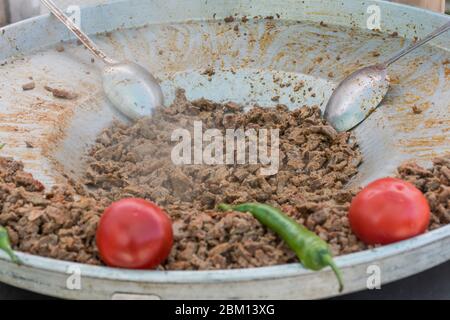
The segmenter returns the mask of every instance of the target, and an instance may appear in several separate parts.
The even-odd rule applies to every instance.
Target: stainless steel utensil
[[[379,105],[387,93],[390,85],[387,68],[392,64],[407,54],[423,45],[439,35],[450,29],[450,21],[434,31],[421,40],[396,54],[384,63],[363,68],[358,70],[351,74],[341,82],[331,96],[326,107],[324,115],[325,119],[338,131],[346,131],[353,128],[367,118]]]
[[[132,120],[136,120],[144,116],[150,115],[155,108],[163,105],[163,96],[161,88],[154,76],[143,67],[131,61],[126,61],[118,62],[110,58],[99,48],[95,44],[79,27],[56,6],[53,1],[49,0],[40,0],[66,27],[74,33],[77,37],[93,54],[104,62],[105,66],[102,73],[103,87],[105,94],[116,108],[126,116]]]

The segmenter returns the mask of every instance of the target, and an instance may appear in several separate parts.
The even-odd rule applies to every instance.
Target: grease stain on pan
[[[226,23],[222,20],[194,21],[169,24],[151,24],[140,28],[119,30],[96,36],[95,40],[118,60],[125,59],[135,60],[149,69],[163,82],[181,80],[188,91],[195,88],[197,94],[215,96],[211,89],[218,90],[221,81],[226,84],[241,75],[249,86],[248,101],[266,101],[268,93],[262,89],[269,80],[266,75],[279,73],[284,87],[277,88],[272,82],[268,87],[273,89],[273,97],[278,96],[290,107],[319,104],[323,106],[332,90],[342,78],[362,66],[379,62],[405,45],[404,39],[334,25],[271,19],[251,19],[244,23],[239,15],[232,23]],[[90,54],[79,44],[68,43],[64,52],[58,53],[52,48],[34,53],[22,59],[14,60],[14,67],[0,68],[0,74],[6,76],[6,81],[0,91],[3,95],[14,92],[15,99],[7,99],[8,108],[0,108],[0,112],[13,114],[19,121],[14,122],[12,118],[0,124],[0,128],[5,134],[14,130],[19,133],[13,145],[18,145],[32,134],[28,127],[31,121],[39,130],[32,133],[40,138],[37,144],[36,159],[39,151],[49,159],[53,150],[66,139],[67,127],[73,119],[73,111],[77,108],[90,108],[84,102],[95,96],[99,96],[99,104],[107,102],[101,95],[98,63],[92,64]],[[372,117],[379,128],[387,128],[392,131],[389,144],[412,157],[416,152],[433,154],[434,150],[445,149],[446,140],[431,138],[428,150],[422,146],[428,142],[413,140],[417,137],[432,137],[439,134],[431,124],[437,124],[445,131],[448,117],[443,113],[445,101],[436,97],[449,97],[445,90],[449,85],[447,66],[444,62],[450,59],[450,54],[437,48],[425,47],[399,61],[392,69],[394,81],[387,99]],[[24,93],[12,90],[11,86],[20,87],[13,79],[19,74],[22,78],[32,75],[38,84],[61,81],[75,86],[81,100],[61,103],[59,111],[59,101],[41,97],[43,92]],[[212,68],[217,72],[207,82],[196,80],[208,68]],[[293,91],[299,79],[307,81],[301,91],[287,94],[289,90]],[[419,115],[412,115],[410,109],[415,103],[424,111]],[[44,99],[36,104],[30,98],[32,93]],[[221,92],[228,95],[230,100],[236,97],[236,91]],[[441,110],[440,114],[432,114],[432,109]],[[375,117],[377,113],[385,117]]]

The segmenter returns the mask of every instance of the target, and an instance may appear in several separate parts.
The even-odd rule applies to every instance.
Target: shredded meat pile
[[[116,124],[102,133],[90,153],[84,183],[89,189],[89,194],[71,186],[58,187],[45,194],[42,184],[23,171],[22,163],[0,157],[0,225],[7,227],[14,249],[49,257],[92,264],[101,264],[95,244],[95,231],[103,209],[113,201],[127,197],[141,197],[156,202],[172,217],[175,240],[174,247],[168,259],[160,268],[170,270],[194,270],[240,268],[272,265],[297,261],[296,257],[276,235],[265,228],[249,214],[234,212],[218,212],[215,208],[219,202],[238,203],[252,201],[268,203],[278,207],[328,242],[334,254],[339,255],[362,250],[368,248],[352,234],[346,217],[350,202],[358,190],[349,190],[342,188],[357,172],[362,157],[350,133],[338,133],[321,119],[318,107],[305,107],[290,111],[282,104],[272,108],[255,107],[247,112],[234,103],[218,104],[202,99],[189,103],[181,90],[172,106],[158,110],[153,116],[129,126]],[[170,156],[175,142],[170,142],[173,129],[184,128],[191,130],[195,121],[203,121],[203,129],[215,128],[223,132],[228,128],[279,129],[280,145],[280,163],[278,173],[270,176],[260,175],[261,165],[174,165]],[[433,213],[430,230],[449,223],[450,156],[435,159],[433,169],[424,169],[411,162],[399,167],[399,176],[413,183],[425,193]]]
[[[0,158],[0,225],[5,226],[8,231],[14,249],[42,256],[91,264],[100,264],[95,243],[95,233],[99,218],[106,204],[93,199],[75,195],[74,190],[69,186],[54,187],[50,192],[45,193],[43,185],[29,174],[23,171],[23,164],[8,158]]]
[[[176,243],[164,268],[171,269],[209,269],[240,268],[279,264],[294,261],[296,257],[277,236],[260,225],[254,218],[247,214],[218,212],[214,209],[218,203],[264,202],[279,207],[329,242],[335,255],[364,249],[364,245],[351,234],[346,215],[349,203],[355,191],[342,189],[356,172],[362,156],[350,133],[338,133],[322,119],[318,107],[305,107],[290,111],[283,104],[272,108],[262,108],[257,106],[246,112],[234,103],[218,104],[202,99],[190,103],[186,98],[183,91],[179,91],[176,100],[170,108],[158,110],[151,118],[144,119],[129,127],[115,125],[103,132],[91,153],[90,165],[86,175],[87,186],[95,189],[94,194],[97,198],[108,198],[112,201],[128,197],[140,197],[154,201],[166,210],[174,222]],[[174,144],[171,140],[172,131],[179,128],[193,129],[193,121],[202,120],[203,129],[216,128],[223,132],[227,129],[279,129],[280,147],[280,163],[278,173],[272,176],[264,176],[260,174],[261,165],[174,165],[170,157]]]
[[[427,170],[413,162],[406,163],[398,168],[398,176],[403,179],[410,182],[423,192],[429,203],[432,214],[430,225],[431,230],[450,223],[450,155],[433,159],[433,168]]]

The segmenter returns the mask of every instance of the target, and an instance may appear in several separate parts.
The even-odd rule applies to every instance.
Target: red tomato
[[[349,212],[349,222],[354,233],[364,242],[368,244],[387,244],[406,239],[421,234],[426,230],[430,220],[430,209],[427,201],[422,192],[413,185],[400,179],[390,178],[382,178],[371,183],[360,192],[352,201]]]
[[[167,258],[171,250],[173,243],[173,234],[171,221],[167,214],[154,204],[145,200],[129,198],[114,203],[106,209],[100,220],[96,235],[96,240],[100,255],[103,260],[108,266],[135,269],[148,269],[156,267]]]

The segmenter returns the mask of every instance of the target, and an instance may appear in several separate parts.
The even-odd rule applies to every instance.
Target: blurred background
[[[0,26],[15,22],[37,15],[47,11],[41,6],[39,0],[0,0]],[[450,11],[450,0],[447,0],[445,5],[445,0],[390,0],[396,2],[419,6],[432,10],[440,12],[444,12],[444,10]],[[81,5],[85,5],[105,3],[111,0],[54,0],[56,4],[63,8],[76,4]]]

